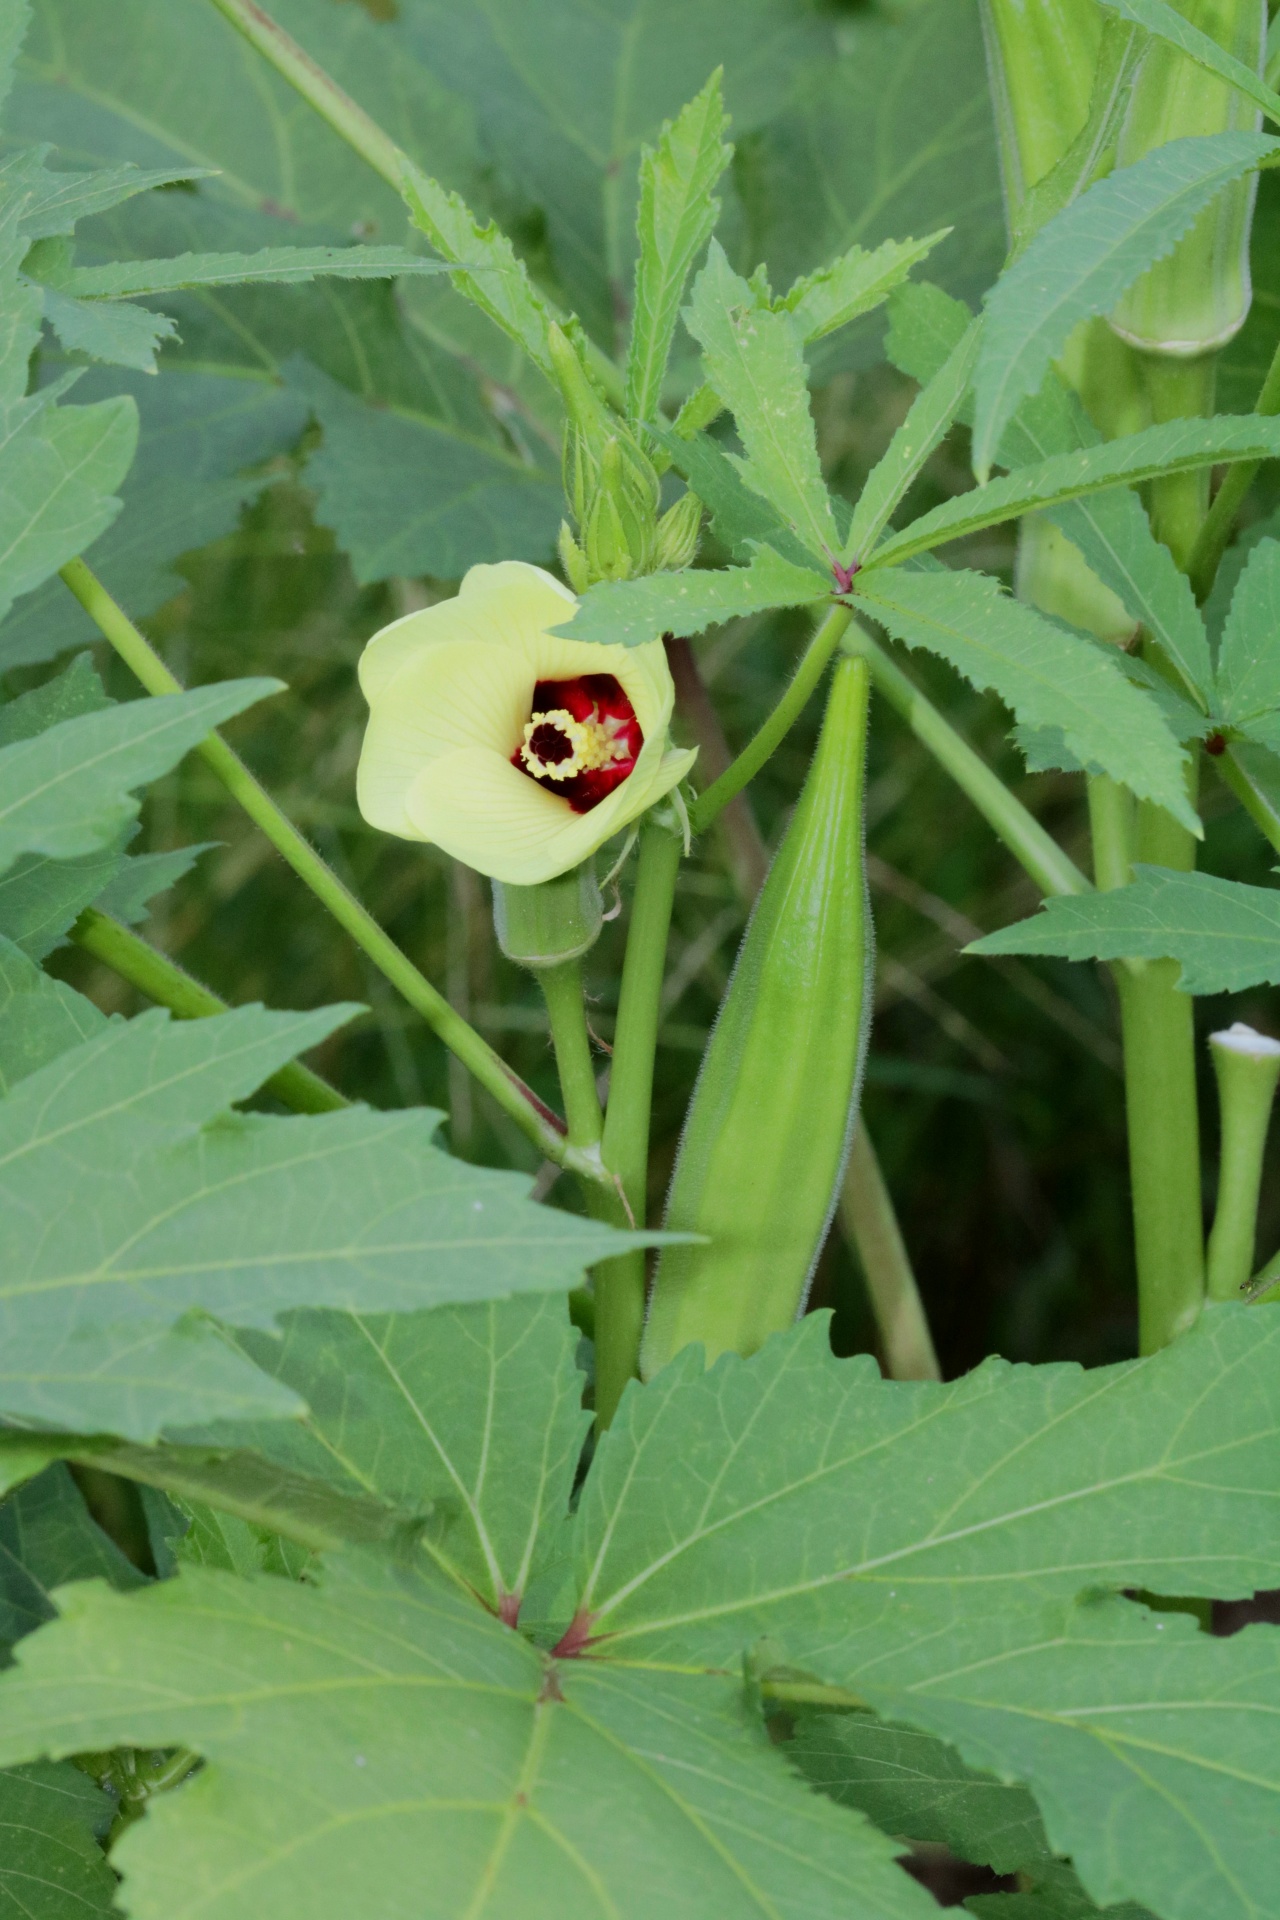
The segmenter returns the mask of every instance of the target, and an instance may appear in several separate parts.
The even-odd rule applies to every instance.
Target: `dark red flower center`
[[[644,741],[632,703],[613,674],[589,674],[563,680],[540,681],[535,685],[530,718],[511,764],[566,801],[576,813],[592,810],[632,773]]]

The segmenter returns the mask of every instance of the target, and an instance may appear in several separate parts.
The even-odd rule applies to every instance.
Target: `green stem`
[[[1170,960],[1114,968],[1120,1001],[1125,1065],[1126,1104],[1139,1302],[1139,1345],[1143,1354],[1158,1350],[1194,1322],[1204,1299],[1204,1242],[1193,998],[1177,989],[1179,967]],[[1208,474],[1170,474],[1151,483],[1151,527],[1184,571],[1189,564],[1208,506]],[[1212,408],[1216,360],[1210,355],[1190,362],[1151,354],[1142,363],[1155,421],[1197,416]],[[1197,844],[1192,834],[1160,808],[1141,800],[1135,808],[1134,855],[1139,860],[1181,871],[1195,868]],[[1194,762],[1188,776],[1189,797],[1195,802],[1198,770]]]
[[[1046,896],[1074,895],[1092,890],[1089,881],[1032,815],[863,628],[855,624],[845,638],[846,649],[867,658],[873,684],[947,772]]]
[[[886,1371],[892,1379],[940,1380],[942,1375],[918,1288],[888,1190],[864,1122],[858,1121],[839,1200],[840,1223],[857,1250],[883,1346]]]
[[[71,939],[152,1000],[185,1020],[214,1016],[231,1010],[226,1002],[121,923],[91,907],[83,911],[69,932]],[[266,1081],[263,1088],[298,1113],[316,1114],[346,1108],[350,1103],[316,1073],[293,1060]]]
[[[603,1136],[603,1163],[620,1181],[633,1222],[641,1227],[645,1221],[652,1086],[666,951],[681,850],[680,838],[651,819],[642,829],[616,1027],[608,1104]],[[636,1376],[645,1312],[646,1260],[642,1249],[597,1266],[593,1279],[596,1307],[596,1409],[600,1428],[609,1426],[627,1382]]]
[[[596,1075],[587,1024],[580,962],[576,958],[538,969],[537,976],[547,1006],[560,1083],[566,1111],[569,1143],[579,1148],[598,1149],[602,1131],[602,1112],[597,1092]]]
[[[460,1059],[545,1157],[596,1180],[602,1176],[594,1162],[583,1158],[566,1139],[555,1116],[419,972],[320,857],[222,738],[214,732],[196,750],[308,887],[436,1034]],[[84,563],[77,558],[61,569],[62,579],[149,692],[161,696],[183,691],[180,683]]]
[[[719,778],[699,796],[690,809],[690,823],[694,833],[701,833],[712,825],[724,807],[753,779],[783,740],[811,697],[836,647],[852,620],[851,611],[838,605],[829,612],[816,631],[792,679],[777,704],[747,746]]]
[[[1255,780],[1248,770],[1248,754],[1259,750],[1247,742],[1228,748],[1224,754],[1213,759],[1212,763],[1219,776],[1273,847],[1280,852],[1280,816],[1269,786]]]
[[[1232,536],[1238,512],[1262,462],[1235,463],[1230,466],[1197,535],[1190,557],[1188,571],[1197,600],[1203,604],[1212,589],[1220,563]],[[1254,406],[1255,414],[1270,416],[1280,413],[1280,348],[1278,344]]]
[[[255,0],[211,0],[219,12],[363,160],[403,198],[407,184],[420,189],[431,186],[427,176],[398,145]],[[621,410],[624,404],[624,382],[619,368],[589,339],[585,343],[592,371],[613,404]],[[562,322],[566,317],[540,295],[551,319]]]
[[[1135,804],[1133,795],[1128,789],[1104,775],[1088,776],[1087,787],[1095,883],[1100,890],[1109,890],[1128,885],[1132,878],[1135,820]]]

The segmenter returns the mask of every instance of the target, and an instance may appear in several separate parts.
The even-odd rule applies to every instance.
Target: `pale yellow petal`
[[[478,871],[510,884],[534,885],[580,864],[606,836],[594,824],[603,807],[583,816],[494,753],[468,748],[436,760],[424,768],[407,799],[407,809],[418,834]]]
[[[426,763],[462,748],[481,747],[505,759],[518,748],[530,709],[533,686],[528,669],[517,655],[503,648],[454,640],[410,657],[373,700],[357,773],[357,799],[362,814],[375,827],[410,838],[423,837],[406,813],[406,796]]]
[[[359,664],[360,685],[370,704],[409,660],[420,656],[436,646],[450,642],[520,644],[534,634],[572,617],[577,604],[574,594],[542,569],[521,562],[505,562],[495,565],[474,567],[464,576],[458,595],[403,617],[377,632],[367,643]]]

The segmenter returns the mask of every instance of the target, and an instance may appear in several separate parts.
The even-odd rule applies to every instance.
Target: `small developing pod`
[[[796,1320],[833,1214],[855,1120],[871,1005],[872,930],[865,871],[863,797],[868,705],[866,662],[846,657],[836,666],[817,749],[796,809],[752,914],[691,1101],[668,1199],[666,1228],[706,1236],[703,1244],[666,1246],[660,1256],[642,1349],[641,1372],[648,1379],[685,1346],[699,1341],[709,1362],[727,1350],[747,1355]]]
[[[1149,353],[1190,359],[1223,348],[1245,324],[1252,298],[1249,249],[1258,174],[1252,173],[1222,191],[1174,248],[1131,287],[1110,315],[1112,327],[1126,343]],[[1151,150],[1181,137],[1258,128],[1261,111],[1237,89],[1207,72],[1168,43],[1153,37],[1139,69],[1119,145],[1117,167],[1129,166]],[[1266,0],[1172,0],[1178,12],[1256,74],[1262,73],[1268,25]]]

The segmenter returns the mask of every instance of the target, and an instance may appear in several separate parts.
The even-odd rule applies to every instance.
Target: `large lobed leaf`
[[[67,1763],[46,1764],[0,1772],[0,1920],[90,1920],[111,1915],[117,1882],[98,1841],[113,1815],[113,1803],[76,1767]]]
[[[786,1920],[926,1920],[933,1903],[893,1865],[894,1844],[797,1783],[745,1706],[733,1677],[640,1674],[582,1663],[551,1663],[525,1642],[425,1578],[364,1559],[330,1564],[320,1590],[191,1570],[152,1589],[141,1606],[122,1606],[100,1587],[69,1591],[60,1637],[27,1641],[20,1673],[7,1683],[0,1756],[37,1740],[66,1752],[120,1742],[195,1745],[213,1764],[115,1852],[137,1920],[306,1913],[315,1919],[403,1909],[440,1916],[495,1911],[595,1920],[603,1913],[642,1920],[729,1920],[761,1912]],[[136,1686],[145,1670],[155,1690],[147,1701]]]
[[[901,1832],[932,1818],[975,1856],[1028,1865],[1066,1914],[1088,1908],[1045,1854],[1068,1851],[1094,1901],[1142,1900],[1168,1920],[1243,1920],[1273,1911],[1276,1767],[1269,1727],[1280,1702],[1280,1640],[1266,1627],[1214,1642],[1188,1620],[1104,1595],[1132,1588],[1233,1595],[1280,1580],[1280,1532],[1273,1499],[1280,1430],[1273,1310],[1212,1309],[1193,1332],[1154,1359],[1095,1372],[989,1364],[951,1387],[882,1382],[870,1362],[833,1360],[821,1319],[706,1374],[692,1353],[627,1398],[595,1457],[573,1526],[574,1585],[546,1584],[548,1646],[575,1612],[555,1657],[537,1651],[431,1574],[363,1558],[331,1564],[318,1588],[193,1571],[127,1598],[90,1585],[60,1595],[63,1619],[21,1643],[17,1670],[0,1682],[0,1764],[103,1745],[191,1743],[211,1764],[116,1848],[133,1914],[300,1912],[395,1911],[407,1885],[419,1910],[452,1917],[498,1903],[514,1914],[912,1914],[933,1909],[891,1866],[885,1841],[788,1780],[737,1679],[742,1655],[766,1693],[834,1688],[959,1749],[969,1767],[1031,1783],[1044,1818],[1044,1839],[1024,1797],[972,1776],[917,1738],[916,1765],[942,1793],[899,1817],[867,1769],[904,1750],[902,1733],[862,1741],[859,1779],[840,1794]],[[365,1397],[383,1362],[358,1369],[355,1467],[380,1475],[406,1414],[438,1404],[449,1343],[407,1399],[388,1381]],[[490,1499],[517,1543],[545,1509],[546,1478],[512,1452]],[[422,1462],[480,1460],[488,1408],[460,1388],[436,1440],[416,1443]],[[560,1384],[549,1385],[542,1415],[513,1370],[498,1395],[523,1392],[531,1432],[552,1430]],[[336,1407],[310,1442],[343,1433]],[[318,1315],[316,1355],[339,1329]],[[822,1774],[806,1728],[805,1771]]]
[[[454,1162],[432,1143],[439,1115],[419,1109],[385,1116],[359,1108],[305,1119],[225,1114],[225,1108],[349,1017],[350,1008],[287,1016],[251,1008],[182,1026],[157,1013],[103,1031],[26,1076],[0,1105],[0,1188],[5,1189],[0,1411],[24,1421],[150,1440],[163,1428],[297,1409],[296,1396],[236,1355],[205,1314],[242,1326],[270,1327],[279,1311],[304,1304],[387,1310],[566,1287],[607,1252],[647,1241],[528,1204],[526,1180]]]
[[[572,621],[559,630],[575,639],[610,644],[641,645],[667,633],[686,637],[723,621],[774,608],[809,604],[830,596],[833,581],[814,567],[797,566],[766,545],[755,550],[748,567],[723,570],[691,569],[620,582],[600,582],[589,589]]]

